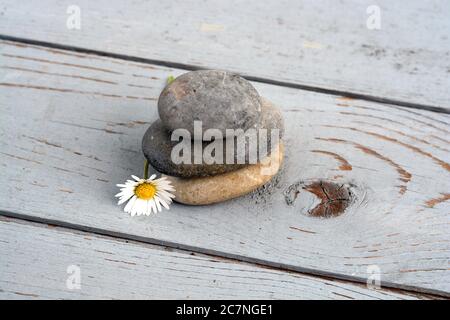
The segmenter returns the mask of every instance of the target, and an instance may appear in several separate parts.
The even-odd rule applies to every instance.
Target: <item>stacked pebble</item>
[[[284,129],[282,116],[278,109],[267,100],[260,97],[257,91],[248,81],[237,75],[228,72],[213,70],[189,72],[178,77],[163,90],[158,101],[158,111],[161,119],[152,124],[143,137],[142,146],[145,157],[156,170],[168,176],[175,188],[176,201],[187,204],[200,205],[220,202],[249,193],[267,182],[276,174],[283,156],[283,146],[281,140]],[[190,163],[175,164],[171,158],[172,148],[180,142],[171,140],[171,133],[177,129],[184,129],[191,134],[192,151],[195,143],[203,145],[202,151],[211,141],[194,142],[194,125],[194,121],[201,121],[203,133],[209,129],[216,129],[227,139],[234,139],[234,156],[236,161],[238,154],[238,139],[232,136],[227,137],[227,129],[241,129],[245,131],[249,129],[267,129],[267,154],[257,154],[258,164],[249,164],[248,146],[249,140],[245,139],[246,146],[242,150],[246,151],[244,163],[225,163],[225,152],[227,143],[223,142],[223,163],[206,164],[202,156],[201,163],[194,164],[194,151]],[[261,170],[267,160],[271,160],[271,174],[262,174]],[[278,129],[280,139],[271,142],[271,129]],[[272,155],[270,152],[273,143]]]

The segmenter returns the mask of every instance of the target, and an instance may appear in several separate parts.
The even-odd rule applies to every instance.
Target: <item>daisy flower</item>
[[[119,193],[114,196],[119,197],[118,206],[128,201],[123,210],[133,216],[138,215],[145,215],[149,216],[153,211],[155,213],[163,211],[161,205],[165,208],[169,210],[169,206],[172,202],[172,198],[176,197],[171,192],[175,191],[175,190],[168,179],[164,177],[157,179],[155,173],[149,178],[142,179],[134,175],[130,176],[135,180],[129,180],[124,184],[117,184],[118,187],[121,188]],[[146,177],[147,173],[143,175]]]

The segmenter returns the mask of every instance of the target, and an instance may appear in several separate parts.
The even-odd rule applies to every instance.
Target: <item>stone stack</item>
[[[151,125],[143,137],[142,146],[145,157],[154,168],[168,177],[176,189],[175,200],[182,203],[194,205],[201,205],[220,202],[249,193],[269,181],[278,171],[283,155],[283,145],[281,141],[284,130],[283,120],[280,111],[266,99],[261,98],[255,88],[246,80],[238,75],[223,71],[211,70],[189,72],[178,77],[163,90],[158,101],[158,111],[161,118]],[[239,133],[253,130],[267,137],[267,146],[255,154],[250,146],[251,139],[241,139]],[[181,142],[191,150],[189,160],[180,163],[173,158],[173,153],[185,156],[184,151],[180,153]],[[203,157],[203,150],[207,154],[212,154],[212,159],[221,163],[211,163],[211,158]],[[210,153],[214,141],[219,142],[218,139],[224,139],[221,144],[217,144],[214,151]],[[232,163],[227,156],[231,151]],[[275,138],[270,132],[275,129]],[[221,151],[223,157],[217,157]]]

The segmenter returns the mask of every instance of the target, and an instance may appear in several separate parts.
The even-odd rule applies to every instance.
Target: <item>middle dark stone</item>
[[[216,175],[235,170],[249,164],[248,147],[249,143],[248,139],[244,139],[245,146],[240,145],[245,151],[245,163],[241,164],[237,164],[238,146],[238,138],[234,137],[234,154],[235,160],[233,164],[229,164],[225,163],[226,153],[226,143],[224,139],[223,144],[223,164],[209,164],[205,163],[203,157],[200,164],[194,164],[194,140],[190,141],[191,147],[191,159],[190,163],[185,163],[177,164],[172,161],[171,154],[173,147],[180,143],[179,141],[171,141],[171,134],[163,124],[161,120],[157,120],[149,128],[145,134],[142,143],[143,153],[151,165],[160,172],[171,176],[182,177],[186,178]],[[282,117],[278,109],[265,99],[262,99],[261,115],[255,126],[256,131],[260,133],[259,129],[267,129],[267,152],[262,154],[257,153],[257,160],[265,158],[270,152],[272,143],[277,144],[280,140],[272,141],[271,136],[271,129],[279,129],[279,139],[283,137],[284,127]],[[207,141],[202,141],[202,151],[212,142]]]

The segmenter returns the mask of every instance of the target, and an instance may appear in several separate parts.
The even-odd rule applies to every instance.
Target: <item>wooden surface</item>
[[[331,90],[409,105],[450,109],[450,20],[448,16],[450,5],[449,1],[410,1],[406,4],[398,1],[380,0],[375,3],[371,0],[319,1],[212,1],[133,1],[132,5],[119,0],[75,1],[81,12],[81,30],[69,29],[65,25],[69,16],[66,12],[70,3],[53,0],[29,1],[1,0],[0,34],[50,43],[100,51],[106,54],[115,54],[155,60],[165,63],[186,64],[188,68],[220,68],[234,71],[270,82],[279,81],[313,90]],[[366,25],[369,15],[366,8],[375,4],[380,8],[381,30],[369,30]]]
[[[240,262],[157,246],[120,240],[62,228],[57,228],[41,224],[32,224],[0,217],[0,248],[3,256],[0,262],[0,297],[11,299],[203,299],[369,299],[427,299],[432,297],[425,295],[413,294],[399,290],[370,290],[364,285],[282,271]],[[71,275],[66,271],[72,266],[79,266],[81,285],[80,290],[73,287],[68,288],[66,282]]]
[[[259,192],[221,204],[205,207],[173,206],[170,211],[151,218],[144,217],[130,218],[115,205],[116,183],[121,183],[131,174],[140,174],[143,161],[139,143],[148,125],[157,117],[156,101],[168,75],[181,75],[185,70],[5,41],[0,42],[2,62],[0,69],[1,134],[0,163],[4,182],[0,186],[0,211],[5,215],[64,226],[75,229],[226,257],[283,269],[366,283],[369,265],[379,266],[383,286],[450,296],[449,208],[450,161],[449,150],[449,115],[266,84],[254,83],[260,94],[281,107],[286,123],[286,158],[283,171],[275,181]],[[311,187],[322,180],[352,192],[346,211],[334,218],[317,218],[309,215],[320,209],[320,191]]]

